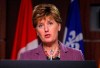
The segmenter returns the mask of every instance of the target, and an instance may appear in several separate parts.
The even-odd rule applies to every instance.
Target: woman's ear
[[[59,26],[58,31],[62,30],[61,29],[61,24],[59,22]]]

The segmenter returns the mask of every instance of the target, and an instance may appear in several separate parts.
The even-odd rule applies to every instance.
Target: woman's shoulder
[[[70,57],[74,56],[72,57],[76,60],[84,60],[84,56],[81,50],[69,47],[66,47],[67,51],[67,55],[69,55]]]
[[[25,59],[29,58],[33,56],[37,53],[39,52],[40,48],[41,47],[37,47],[37,48],[29,50],[28,50],[24,52],[19,55],[19,59]]]
[[[81,53],[81,50],[73,48],[66,46],[64,47],[66,48],[68,52],[75,53]]]
[[[66,46],[65,48],[71,51],[79,51],[81,50],[70,47]]]
[[[29,54],[36,53],[39,49],[39,47],[37,47],[37,48],[29,50],[26,51],[21,54],[25,55],[23,54],[27,55]]]
[[[66,51],[76,53],[80,53],[82,51],[80,50],[75,48],[67,47],[69,46],[62,44],[64,43],[60,43],[62,47],[63,50]]]

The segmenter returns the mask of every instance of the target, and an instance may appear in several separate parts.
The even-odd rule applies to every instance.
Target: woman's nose
[[[49,30],[48,26],[46,25],[45,24],[44,31],[46,32],[50,31]]]

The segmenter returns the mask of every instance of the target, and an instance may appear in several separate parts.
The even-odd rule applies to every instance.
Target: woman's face
[[[58,31],[60,31],[61,27],[60,23],[57,23],[52,17],[48,16],[46,17],[45,17],[40,20],[38,20],[37,27],[36,26],[37,35],[39,36],[43,43],[50,43],[54,42],[58,40]]]

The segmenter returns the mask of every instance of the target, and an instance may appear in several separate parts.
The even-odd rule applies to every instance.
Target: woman
[[[33,11],[32,19],[33,21],[33,25],[35,28],[37,32],[37,34],[41,40],[42,42],[38,47],[38,48],[25,52],[22,55],[21,53],[20,59],[27,60],[84,60],[83,56],[80,50],[77,50],[67,47],[61,43],[58,39],[58,33],[61,29],[61,25],[62,21],[58,10],[55,5],[49,4],[42,4],[35,6],[35,7]]]

